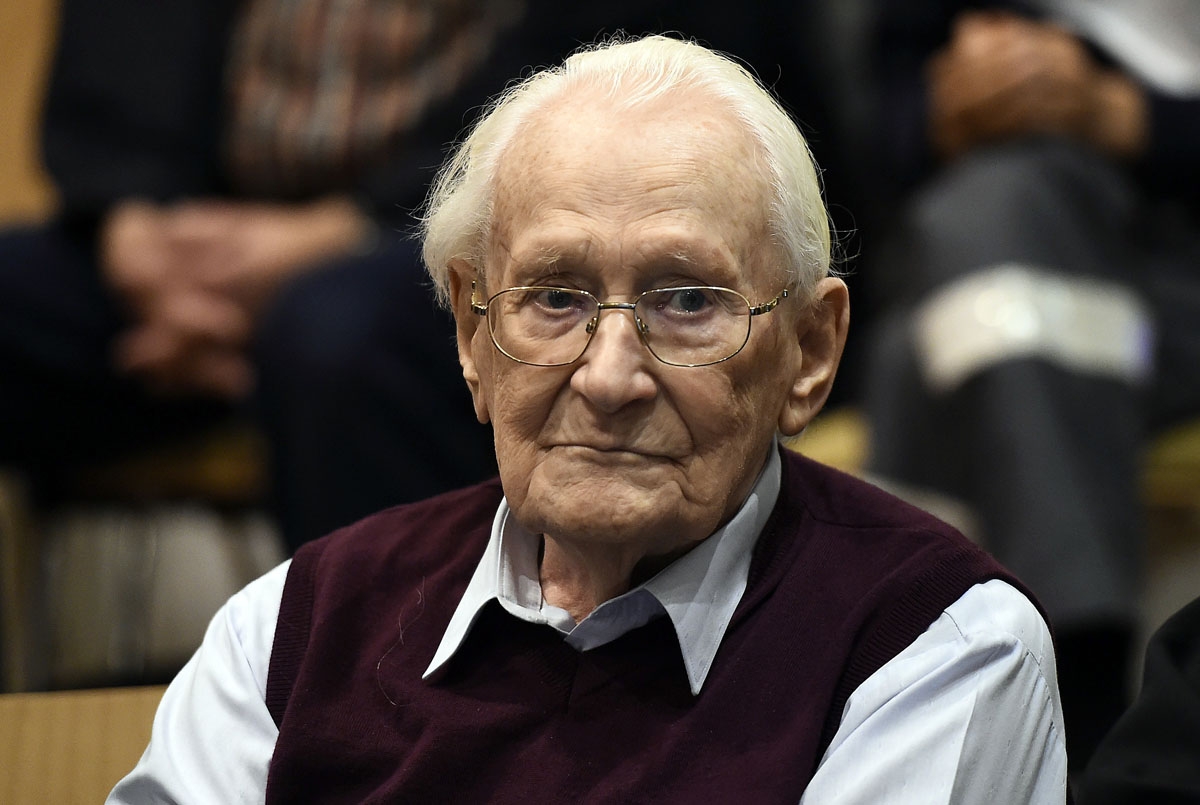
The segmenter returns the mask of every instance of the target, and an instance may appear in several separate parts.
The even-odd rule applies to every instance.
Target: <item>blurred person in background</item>
[[[0,235],[0,462],[24,469],[48,496],[61,469],[203,429],[237,411],[252,411],[270,443],[274,508],[290,548],[386,505],[428,496],[494,473],[489,431],[475,422],[454,366],[452,322],[435,306],[410,235],[411,217],[446,146],[464,125],[466,113],[531,65],[549,63],[602,30],[677,29],[752,56],[778,27],[765,24],[766,6],[729,15],[723,3],[621,2],[570,5],[502,0],[288,2],[284,0],[172,0],[148,5],[127,0],[101,4],[66,0],[45,113],[43,154],[61,197],[61,214],[50,225]]]
[[[969,504],[986,545],[1041,596],[1055,625],[1071,767],[1079,770],[1125,704],[1138,592],[1140,544],[1137,461],[1147,432],[1200,410],[1200,113],[1200,4],[1167,0],[1043,0],[1027,3],[881,0],[873,52],[883,173],[897,178],[889,193],[896,210],[890,233],[870,259],[870,282],[880,314],[864,376],[872,436],[871,470],[903,486],[941,491]]]
[[[60,195],[61,214],[48,226],[6,234],[0,244],[0,460],[25,468],[48,495],[60,469],[201,430],[239,410],[254,409],[271,446],[275,508],[291,547],[389,502],[414,498],[489,474],[485,433],[471,423],[469,404],[440,365],[450,349],[448,319],[435,314],[404,227],[425,186],[424,166],[435,162],[472,74],[484,66],[517,12],[502,3],[290,3],[271,0],[97,4],[65,0],[45,109],[44,158]]]
[[[1151,637],[1146,651],[1142,686],[1135,701],[1102,740],[1083,775],[1077,792],[1079,805],[1172,805],[1200,802],[1200,599],[1196,599],[1171,616]]]

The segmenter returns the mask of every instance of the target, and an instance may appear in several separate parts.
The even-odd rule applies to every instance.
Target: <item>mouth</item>
[[[673,462],[670,457],[662,454],[634,447],[615,445],[576,443],[550,444],[550,451],[559,451],[569,456],[581,458],[599,463],[625,463],[650,461],[655,462]]]

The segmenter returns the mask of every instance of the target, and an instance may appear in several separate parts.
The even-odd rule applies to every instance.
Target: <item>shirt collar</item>
[[[519,619],[552,626],[565,635],[566,642],[583,651],[608,643],[664,612],[672,621],[693,695],[699,693],[734,611],[746,589],[752,550],[777,501],[781,479],[781,460],[778,449],[773,449],[753,489],[733,518],[715,533],[645,583],[601,605],[576,625],[566,612],[543,601],[538,571],[539,537],[518,524],[503,499],[494,518],[489,542],[425,674],[426,679],[440,668],[458,651],[483,607],[494,599],[508,612]]]

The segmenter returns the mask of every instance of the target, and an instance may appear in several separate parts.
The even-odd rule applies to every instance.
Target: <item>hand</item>
[[[970,12],[958,17],[950,43],[930,59],[928,67],[931,138],[936,151],[950,158],[978,144],[1033,134],[1054,134],[1090,144],[1117,157],[1131,157],[1140,151],[1145,139],[1145,103],[1139,87],[1124,75],[1099,66],[1077,38],[1056,26],[998,12]]]
[[[136,323],[117,340],[115,358],[118,369],[141,376],[154,390],[170,393],[195,392],[226,397],[243,397],[253,385],[254,372],[246,350],[258,314],[283,281],[319,261],[351,250],[361,243],[370,225],[348,201],[332,200],[301,206],[291,206],[202,201],[162,207],[136,201],[119,204],[105,221],[101,238],[101,263],[107,280],[125,299]]]
[[[140,376],[151,389],[163,393],[198,393],[230,398],[245,396],[253,384],[253,370],[243,351],[252,327],[246,309],[222,295],[207,292],[196,284],[193,269],[196,255],[180,246],[173,234],[170,210],[138,200],[117,205],[104,220],[99,241],[99,261],[107,283],[123,298],[135,323],[115,341],[114,361],[119,370]]]
[[[374,226],[350,201],[333,198],[304,205],[288,205],[219,201],[192,201],[171,208],[168,224],[172,246],[188,265],[188,274],[199,289],[233,300],[254,317],[287,279],[325,260],[352,252],[366,241]]]

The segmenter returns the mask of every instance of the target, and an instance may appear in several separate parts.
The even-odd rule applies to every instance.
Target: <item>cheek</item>
[[[498,432],[508,441],[517,440],[523,442],[532,440],[539,431],[539,420],[543,419],[540,410],[543,406],[541,401],[527,389],[502,381],[494,386],[493,397],[496,413],[495,419]]]
[[[741,474],[750,470],[748,464],[757,461],[764,446],[773,440],[782,403],[784,383],[773,378],[764,378],[762,371],[748,365],[743,370],[724,374],[720,383],[709,383],[704,394],[698,389],[691,394],[680,394],[680,413],[688,423],[696,445],[696,457],[707,469],[704,474],[718,484],[737,484]]]
[[[779,382],[764,377],[762,372],[746,365],[740,371],[724,373],[719,382],[708,383],[704,391],[697,389],[693,394],[684,394],[679,397],[687,419],[691,421],[698,436],[706,436],[704,443],[725,442],[745,439],[764,432],[773,432],[781,398]]]
[[[540,438],[546,426],[562,382],[555,371],[543,368],[533,369],[517,365],[499,373],[492,379],[490,391],[497,456],[502,472],[506,469],[528,471],[537,451]]]

